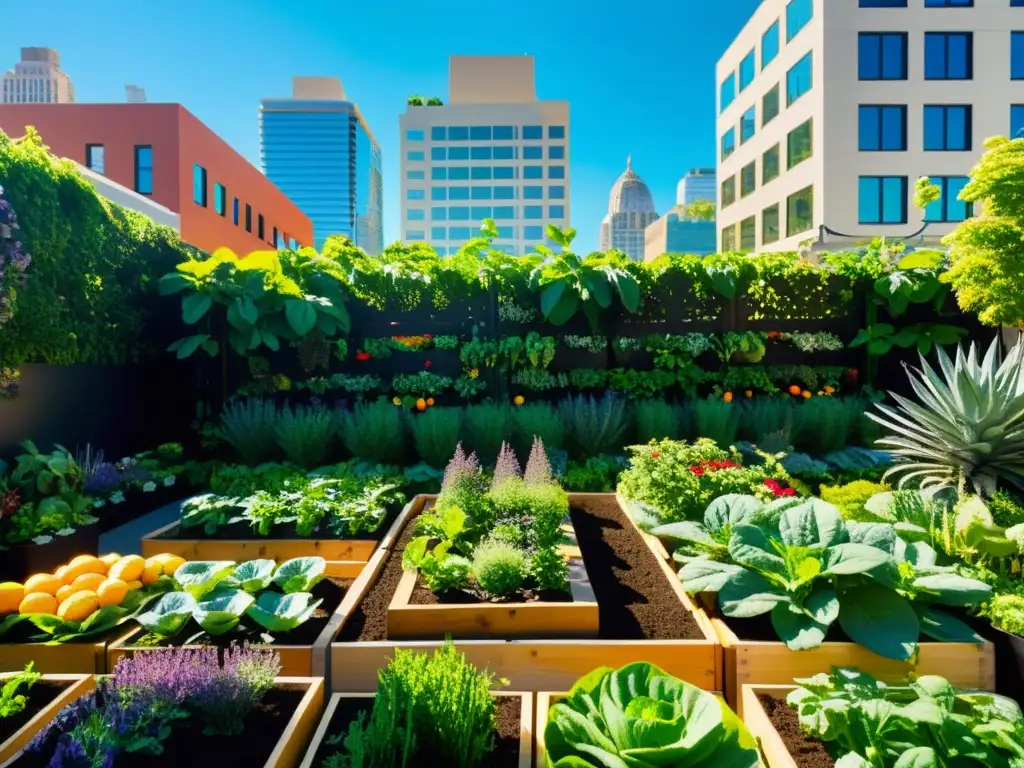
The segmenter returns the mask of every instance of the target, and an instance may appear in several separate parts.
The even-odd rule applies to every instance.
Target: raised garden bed
[[[94,523],[77,529],[72,534],[65,536],[54,535],[51,541],[45,544],[30,542],[5,549],[0,554],[0,581],[21,581],[36,573],[50,573],[76,556],[83,554],[97,555],[99,549],[100,523]]]
[[[833,768],[835,761],[823,743],[808,736],[801,730],[798,713],[787,705],[786,697],[795,687],[790,685],[746,685],[742,687],[741,701],[744,713],[742,717],[754,737],[758,740],[763,762],[766,768]]]
[[[323,679],[318,678],[282,676],[275,679],[275,686],[266,694],[260,707],[246,718],[245,733],[239,736],[206,736],[201,734],[202,723],[198,721],[186,723],[165,742],[163,754],[157,755],[118,756],[117,765],[126,767],[169,768],[187,764],[196,768],[214,768],[242,760],[247,765],[261,765],[265,768],[294,768],[299,762],[323,709],[324,689]],[[4,765],[13,768],[43,768],[50,759],[51,752],[29,753],[22,752]]]
[[[488,764],[489,768],[530,768],[533,763],[533,734],[534,718],[532,693],[505,691],[495,691],[496,700],[495,749]],[[299,768],[320,768],[324,760],[337,750],[337,746],[331,746],[324,743],[328,735],[347,732],[348,726],[363,712],[370,712],[375,696],[370,693],[334,693],[331,698]]]
[[[108,672],[107,663],[108,647],[126,636],[125,626],[120,626],[99,637],[61,643],[23,642],[0,642],[0,672],[20,671],[30,662],[34,663],[36,671],[46,674],[104,674]],[[38,634],[38,630],[33,628],[33,633]]]
[[[407,518],[411,505],[407,505],[400,513],[390,515],[375,533],[352,538],[301,538],[283,527],[266,538],[254,535],[250,526],[241,523],[223,527],[211,536],[203,536],[200,530],[182,528],[177,521],[143,536],[141,542],[142,553],[145,558],[163,552],[179,555],[187,560],[231,560],[240,562],[252,559],[263,558],[283,561],[298,557],[319,556],[327,560],[327,576],[348,579],[357,577],[376,550],[390,547]]]
[[[20,713],[0,720],[0,763],[10,759],[28,744],[34,737],[64,706],[92,689],[94,685],[93,675],[67,674],[48,674],[39,679],[29,689],[18,689],[27,699],[25,708]],[[12,676],[17,673],[0,674],[0,687]]]
[[[131,522],[140,517],[170,504],[181,501],[191,495],[183,482],[168,487],[158,484],[156,489],[149,493],[136,489],[125,493],[125,500],[118,504],[109,502],[95,512],[100,521],[96,524],[99,533],[104,533]]]
[[[601,665],[621,666],[634,661],[649,661],[667,672],[707,690],[719,690],[721,678],[721,652],[713,630],[703,611],[695,606],[676,579],[673,571],[651,548],[653,540],[640,532],[620,509],[613,494],[570,494],[571,516],[599,610],[598,639],[585,640],[556,637],[550,632],[540,632],[533,638],[460,639],[457,645],[471,663],[509,680],[510,687],[519,690],[566,690],[582,675]],[[379,549],[349,591],[356,596],[353,609],[343,618],[338,641],[332,644],[329,669],[333,691],[368,692],[376,690],[378,669],[387,663],[397,647],[429,651],[442,645],[443,634],[410,639],[395,640],[388,635],[388,609],[403,578],[402,552],[413,535],[412,526],[405,526],[392,547]],[[417,496],[403,517],[403,525],[419,515],[434,496]]]

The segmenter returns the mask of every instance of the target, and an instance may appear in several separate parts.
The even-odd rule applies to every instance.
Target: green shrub
[[[1013,594],[997,595],[993,600],[984,606],[982,614],[988,618],[993,626],[1011,634],[1024,638],[1024,597]]]
[[[623,398],[609,391],[600,399],[589,396],[568,396],[560,402],[559,409],[566,431],[566,444],[571,456],[580,458],[595,454],[612,453],[621,450],[623,438],[629,425],[628,410]]]
[[[807,401],[795,409],[795,425],[793,437],[793,443],[796,450],[820,455],[844,449],[856,431],[859,420],[863,418],[865,407],[865,401],[859,398],[817,397]]]
[[[212,492],[220,496],[229,497],[248,497],[261,490],[271,493],[283,491],[288,482],[301,478],[304,474],[298,468],[288,465],[268,462],[254,467],[237,464],[220,465],[213,471],[209,481],[209,486]]]
[[[791,435],[793,424],[793,405],[788,398],[774,397],[759,397],[744,404],[740,430],[740,434],[751,441],[763,450],[770,452],[785,450],[791,443]]]
[[[462,409],[457,407],[435,407],[418,414],[410,413],[408,420],[410,429],[417,452],[422,460],[432,467],[441,468],[445,466],[459,442],[461,431]]]
[[[272,460],[277,454],[277,442],[276,431],[279,420],[279,412],[273,401],[258,399],[233,400],[225,406],[220,418],[220,425],[217,433],[219,438],[233,447],[247,464],[256,465]]]
[[[534,437],[540,438],[548,449],[561,449],[564,444],[565,431],[559,412],[554,406],[544,403],[534,403],[517,407],[514,412],[514,433],[513,444],[517,454],[526,455],[530,451]]]
[[[528,518],[527,529],[527,545],[537,547],[551,546],[559,543],[563,537],[561,531],[562,522],[569,512],[568,497],[564,490],[555,483],[530,484],[516,477],[503,482],[486,494],[493,505],[495,517],[499,522],[521,522],[523,518]]]
[[[885,485],[864,480],[859,480],[837,486],[821,485],[819,498],[837,507],[844,519],[862,522],[880,522],[879,518],[865,509],[865,504],[873,495],[889,490]]]
[[[619,457],[602,455],[588,458],[583,462],[569,461],[561,482],[567,490],[579,492],[614,492],[618,476],[624,464]]]
[[[280,414],[275,431],[277,444],[291,462],[308,470],[321,466],[327,461],[336,432],[334,416],[326,407],[298,405],[293,407],[286,403]]]
[[[640,400],[634,407],[635,429],[635,439],[639,442],[645,443],[655,439],[676,439],[680,436],[678,415],[676,409],[663,400]]]
[[[742,412],[740,407],[716,397],[711,397],[696,401],[694,405],[694,421],[697,434],[712,440],[720,446],[726,448],[735,444]]]
[[[1024,506],[1011,494],[1001,490],[995,492],[987,502],[989,510],[995,523],[1002,527],[1007,528],[1024,523]]]
[[[367,403],[357,403],[350,414],[344,414],[340,420],[341,436],[346,447],[353,455],[367,462],[379,464],[401,464],[405,455],[405,437],[404,424],[401,410],[384,399]]]
[[[464,425],[468,443],[482,460],[488,461],[497,456],[502,444],[512,431],[513,415],[511,408],[506,404],[483,403],[468,406],[465,412]]]
[[[523,550],[503,541],[487,540],[482,543],[474,550],[472,562],[472,575],[483,590],[491,596],[507,596],[521,589],[529,572],[527,556]]]

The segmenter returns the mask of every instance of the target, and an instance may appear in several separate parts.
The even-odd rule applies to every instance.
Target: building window
[[[445,141],[447,133],[446,127],[442,126],[433,126],[431,129],[431,141]]]
[[[926,8],[957,8],[974,7],[974,0],[925,0],[924,4]]]
[[[813,186],[809,186],[787,197],[787,218],[786,225],[787,237],[795,236],[812,229],[813,225],[814,191]]]
[[[458,160],[460,161],[469,159],[469,148],[465,146],[460,146],[458,147],[449,147],[447,154],[448,160]]]
[[[263,214],[257,214],[257,224],[258,226],[257,235],[260,240],[263,240],[265,236],[265,231],[264,218]]]
[[[859,0],[859,7],[864,8],[907,8],[907,0]]]
[[[565,187],[560,185],[558,186],[548,186],[548,199],[565,199]]]
[[[469,128],[466,126],[455,126],[448,128],[447,137],[449,141],[467,141],[469,138]]]
[[[723,208],[728,206],[735,202],[736,198],[736,184],[735,177],[730,177],[721,182],[721,204]]]
[[[524,166],[523,171],[523,179],[539,179],[543,178],[543,166]]]
[[[548,146],[548,159],[554,159],[561,160],[565,159],[565,147],[560,145]]]
[[[538,160],[543,159],[543,146],[524,146],[522,157],[526,160]]]
[[[245,204],[245,226],[246,232],[251,233],[252,231],[252,209],[250,204]]]
[[[787,106],[791,105],[804,94],[812,88],[813,82],[812,51],[808,53],[787,72]]]
[[[924,221],[931,222],[950,223],[961,222],[973,216],[973,203],[966,203],[958,199],[959,194],[969,181],[969,177],[931,177],[930,181],[939,186],[941,193],[940,199],[928,205],[925,210]]]
[[[779,241],[779,206],[776,204],[762,210],[762,246]]]
[[[762,36],[761,55],[761,68],[764,69],[769,63],[775,59],[779,51],[779,22],[777,19]]]
[[[425,170],[407,170],[406,176],[407,180],[425,180]],[[438,169],[431,169],[434,170],[439,170],[443,171],[445,169],[442,168]]]
[[[493,160],[510,160],[515,159],[515,148],[508,146],[499,146],[493,148]]]
[[[197,164],[194,164],[193,171],[193,198],[195,203],[201,206],[206,207],[208,203],[207,196],[207,172],[205,168]]]
[[[1024,32],[1016,31],[1011,33],[1011,79],[1016,80],[1024,79]]]
[[[516,138],[515,131],[513,126],[494,126],[492,134],[494,140],[512,140]]]
[[[240,217],[240,201],[236,196],[233,200],[233,223],[236,227],[239,225]]]
[[[468,200],[470,196],[469,187],[465,186],[454,186],[449,188],[448,193],[449,200],[457,200],[459,201]]]
[[[417,230],[407,229],[405,235],[405,241],[411,241],[416,242],[424,240],[424,230]]]
[[[543,227],[534,225],[523,227],[523,239],[537,241],[542,240],[544,236]]]
[[[492,218],[492,208],[489,206],[471,206],[471,218],[474,220],[482,220],[488,218]]]
[[[541,186],[525,186],[523,189],[523,199],[532,200],[539,200],[543,199],[544,188]]]
[[[766,184],[776,178],[780,172],[780,145],[776,144],[764,153],[762,157],[762,185]]]
[[[476,166],[471,168],[470,178],[474,180],[492,180],[492,170],[490,166]]]
[[[153,194],[153,156],[152,147],[148,145],[136,145],[134,148],[134,188],[137,193],[144,194]]]
[[[435,186],[431,188],[431,201],[443,201],[447,199],[447,187]]]
[[[273,227],[272,232],[272,238],[271,242],[276,248],[280,248],[279,235],[277,227]]]
[[[548,167],[548,179],[565,179],[565,165],[552,165]]]
[[[431,240],[446,240],[446,228],[442,226],[443,227],[431,227]]]
[[[221,183],[214,183],[214,209],[217,214],[223,217],[226,215],[226,189]]]
[[[506,166],[495,166],[493,169],[493,178],[496,179],[506,180],[514,178],[514,168]]]
[[[789,133],[787,139],[787,169],[791,169],[811,156],[813,149],[813,120],[808,120]]]
[[[425,138],[425,133],[423,129],[408,129],[406,132],[406,141],[423,141]]]
[[[407,193],[406,200],[425,200],[425,190],[421,189],[407,189]]]
[[[1010,128],[1009,137],[1012,139],[1019,138],[1021,133],[1024,132],[1024,105],[1011,105],[1010,110]],[[1024,6],[1024,0],[1020,0],[1022,8]]]
[[[425,159],[425,155],[424,151],[418,150],[414,151],[407,151],[407,161],[422,161]]]
[[[438,221],[446,221],[447,207],[431,207],[431,219]],[[410,215],[408,218],[411,220],[415,217]],[[421,215],[424,211],[419,211]]]
[[[756,127],[756,111],[755,107],[751,107],[741,116],[740,127],[740,143],[743,144],[754,136]]]
[[[86,144],[86,167],[101,175],[105,173],[105,149],[103,144]]]
[[[515,199],[515,187],[511,186],[495,186],[493,191],[494,193],[494,199],[501,200],[510,200]]]
[[[469,139],[475,141],[489,141],[492,137],[492,130],[491,126],[471,126],[469,129]]]
[[[739,91],[741,92],[749,86],[755,77],[756,71],[756,65],[755,50],[751,49],[741,62],[739,69]]]
[[[720,112],[722,112],[735,100],[736,94],[736,84],[735,73],[732,73],[723,81],[720,87]]]
[[[561,219],[565,217],[564,206],[560,205],[550,205],[548,208],[549,219]]]
[[[472,146],[470,149],[470,160],[492,160],[492,148],[489,146]]]
[[[740,197],[745,197],[753,193],[756,188],[756,160],[743,167],[740,173]]]
[[[522,136],[523,140],[539,140],[543,139],[543,127],[538,125],[528,125],[523,127]]]
[[[498,219],[516,219],[515,206],[495,206],[493,209],[493,218]]]
[[[489,186],[478,186],[471,188],[471,199],[476,200],[488,200],[492,199],[492,188]]]
[[[858,79],[864,81],[889,80],[906,80],[908,75],[908,34],[899,32],[887,33],[873,32],[860,32],[858,39]]]
[[[754,250],[756,246],[756,216],[751,216],[744,219],[740,222],[740,249],[745,251]]]
[[[470,212],[470,208],[465,206],[457,206],[448,208],[448,219],[454,221],[464,221],[469,220]]]
[[[469,227],[458,226],[460,227],[449,227],[448,230],[449,240],[468,240],[471,236]]]
[[[925,80],[973,80],[973,32],[925,32]]]
[[[786,36],[787,42],[791,41],[809,22],[813,15],[813,0],[791,0],[786,7]]]
[[[535,206],[523,206],[523,218],[528,219],[543,219],[543,206],[537,205]]]
[[[469,180],[469,167],[454,167],[448,169],[448,180]]]
[[[907,218],[908,179],[904,176],[889,176],[885,177],[873,176],[860,176],[858,187],[858,220],[860,224],[906,224]]]
[[[554,140],[564,140],[566,135],[566,130],[565,126],[548,126],[548,138]]]
[[[421,221],[425,220],[425,213],[424,209],[420,208],[409,208],[407,211],[407,219],[411,221]]]
[[[924,151],[969,151],[972,147],[972,105],[924,105]]]
[[[735,128],[731,128],[721,137],[721,158],[723,161],[731,155],[735,150]]]
[[[736,251],[736,230],[735,225],[730,225],[723,228],[721,232],[722,240],[722,252]]]
[[[859,105],[859,142],[858,146],[860,151],[905,151],[907,147],[907,132],[906,127],[907,107],[903,105]]]
[[[778,115],[780,110],[779,97],[779,85],[777,84],[764,95],[762,102],[762,128],[766,125]]]

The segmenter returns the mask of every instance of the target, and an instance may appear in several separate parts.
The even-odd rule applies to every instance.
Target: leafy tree
[[[712,201],[704,199],[698,199],[689,205],[683,207],[683,212],[688,216],[695,219],[703,221],[714,221],[716,217],[716,204]]]
[[[1024,328],[1024,235],[1024,139],[1009,140],[1003,137],[994,137],[985,142],[986,151],[973,171],[971,180],[960,194],[960,200],[970,203],[983,203],[980,215],[966,220],[942,241],[950,247],[951,268],[941,278],[953,286],[961,310],[976,313],[982,323],[989,325],[1010,325]]]

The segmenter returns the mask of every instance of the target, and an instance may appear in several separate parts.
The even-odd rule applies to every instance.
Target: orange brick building
[[[148,103],[101,104],[73,103],[68,104],[0,104],[0,129],[13,137],[24,135],[27,126],[34,126],[54,154],[71,159],[149,198],[180,215],[182,240],[210,252],[225,245],[240,255],[292,243],[310,246],[313,242],[312,221],[257,169],[181,105]]]

